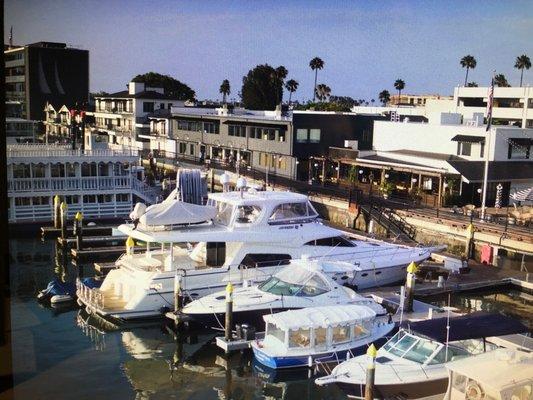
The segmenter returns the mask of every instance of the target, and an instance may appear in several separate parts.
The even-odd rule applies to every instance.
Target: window
[[[203,127],[203,128],[206,133],[215,134],[219,134],[219,127],[217,123],[211,122],[204,122]]]
[[[45,176],[45,165],[43,164],[33,164],[32,166],[32,170],[33,178],[44,178]]]
[[[256,221],[261,212],[261,208],[257,206],[253,205],[242,205],[237,207],[237,212],[236,223],[252,223]]]
[[[65,177],[65,168],[64,164],[58,163],[54,164],[51,164],[51,177]]]
[[[154,102],[143,102],[143,112],[153,112],[154,110]]]
[[[279,328],[275,325],[270,323],[268,323],[266,327],[266,332],[268,336],[268,337],[272,337],[278,340],[282,343],[285,343],[285,331]]]
[[[305,348],[310,346],[311,337],[310,335],[311,329],[301,329],[295,330],[289,330],[289,347],[296,348]]]
[[[178,120],[178,129],[180,130],[193,131],[200,131],[201,129],[201,123],[197,121]]]
[[[306,129],[297,129],[297,142],[300,143],[306,143],[308,140],[308,130]]]
[[[83,195],[83,203],[87,204],[88,203],[96,203],[96,195]]]
[[[179,153],[184,154],[186,151],[186,143],[184,143],[180,142],[179,145]]]
[[[31,204],[31,198],[29,197],[18,197],[16,198],[15,199],[15,206],[30,206]]]
[[[332,328],[332,339],[333,343],[342,343],[347,341],[350,340],[350,331],[349,326],[337,326]]]
[[[472,144],[468,142],[458,142],[457,155],[470,156],[471,154],[471,148]]]
[[[72,163],[66,163],[66,176],[69,177],[75,177],[76,175],[76,164]]]
[[[218,211],[214,221],[222,225],[227,226],[230,224],[232,215],[233,213],[233,206],[230,204],[221,202],[217,202],[217,209]]]
[[[358,338],[363,337],[369,335],[369,330],[366,326],[359,324],[358,324],[354,326],[354,338]]]
[[[320,142],[321,134],[321,130],[319,129],[310,129],[309,132],[309,142],[312,143],[318,143]]]
[[[79,202],[79,196],[75,195],[69,195],[65,196],[65,202],[68,204],[78,204]]]
[[[33,205],[49,205],[49,197],[45,196],[40,196],[38,197],[33,197],[32,200]]]
[[[14,164],[13,167],[13,177],[16,178],[30,178],[30,168],[29,164]]]
[[[83,176],[96,176],[96,163],[92,162],[94,163],[82,163],[81,169],[82,175]]]
[[[266,267],[286,265],[290,265],[291,256],[287,254],[277,254],[273,253],[263,254],[256,254],[252,253],[246,255],[241,262],[241,265],[248,267]]]
[[[195,153],[195,146],[194,144],[190,144],[189,147],[189,155],[194,155]]]
[[[228,128],[228,135],[231,136],[242,137],[246,137],[246,128],[245,126],[235,125],[229,125]]]
[[[276,140],[276,134],[277,130],[270,128],[267,128],[263,129],[263,139],[265,140],[269,140],[273,141]]]
[[[300,203],[287,203],[279,205],[274,211],[270,217],[268,221],[279,221],[288,220],[296,218],[300,218],[310,216],[315,216],[317,215],[315,210],[305,202]],[[310,208],[308,211],[308,207]]]
[[[125,193],[121,194],[116,194],[116,202],[129,202],[129,194]]]
[[[327,329],[325,328],[316,328],[314,332],[315,332],[315,347],[320,348],[324,348],[326,347],[327,335]]]
[[[163,109],[165,108],[165,104],[164,103],[160,103],[160,107],[158,108]]]
[[[111,194],[107,194],[105,195],[97,195],[98,203],[109,203],[113,201],[112,195]]]
[[[509,138],[508,141],[508,159],[529,159],[530,157],[531,143],[531,139],[527,138]]]
[[[280,130],[279,133],[279,141],[281,142],[285,142],[285,132],[284,130]]]
[[[331,237],[315,240],[305,243],[305,245],[316,246],[321,246],[342,247],[355,247],[356,245],[352,242],[345,238],[341,236],[337,236],[335,237]]]

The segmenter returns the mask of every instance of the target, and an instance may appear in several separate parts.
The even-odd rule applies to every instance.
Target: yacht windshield
[[[327,292],[328,290],[324,283],[319,280],[310,278],[307,282],[303,283],[288,282],[280,279],[278,277],[274,276],[259,286],[259,289],[265,292],[277,295],[292,296],[316,296]]]
[[[296,203],[286,203],[278,205],[274,210],[272,214],[269,218],[269,222],[289,222],[293,220],[311,217],[315,217],[318,215],[312,206],[307,202],[300,202]]]
[[[217,209],[217,214],[215,218],[215,222],[222,225],[227,226],[231,223],[231,220],[233,212],[233,207],[231,204],[220,202],[219,201],[216,205]]]
[[[261,212],[261,208],[257,206],[253,205],[242,205],[237,207],[236,218],[235,222],[243,224],[254,223],[257,219]]]

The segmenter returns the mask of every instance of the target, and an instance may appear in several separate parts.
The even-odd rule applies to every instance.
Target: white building
[[[38,133],[40,122],[21,118],[11,117],[6,117],[5,124],[6,143],[9,144],[35,142]]]
[[[158,110],[164,109],[169,110],[173,106],[183,106],[184,102],[165,94],[163,88],[147,87],[143,82],[130,82],[127,90],[107,95],[95,96],[95,111],[86,113],[94,116],[95,120],[94,128],[100,132],[105,132],[109,137],[110,143],[117,144],[141,150],[149,148],[149,140],[142,136],[149,136],[150,125],[147,117]]]
[[[69,219],[79,210],[88,218],[114,218],[127,216],[138,198],[144,202],[151,203],[155,201],[155,191],[138,179],[133,173],[139,161],[137,150],[127,149],[113,149],[98,136],[86,136],[86,150],[72,150],[69,145],[25,144],[7,145],[7,167],[9,210],[9,223],[26,223],[40,221],[50,221],[53,217],[53,196],[58,195],[67,203]]]

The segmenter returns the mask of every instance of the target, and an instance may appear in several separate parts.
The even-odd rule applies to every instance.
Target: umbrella
[[[496,191],[495,208],[501,208],[502,194],[503,186],[500,184],[498,184],[496,188],[497,189]]]

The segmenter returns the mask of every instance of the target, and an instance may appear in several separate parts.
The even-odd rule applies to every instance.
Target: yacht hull
[[[373,398],[393,398],[398,397],[398,395],[405,399],[422,399],[446,393],[448,383],[448,377],[434,380],[425,380],[417,382],[402,384],[378,385],[374,388],[376,392]],[[348,383],[344,382],[336,382],[336,385],[350,398],[363,399],[365,396],[365,385],[363,384]]]

